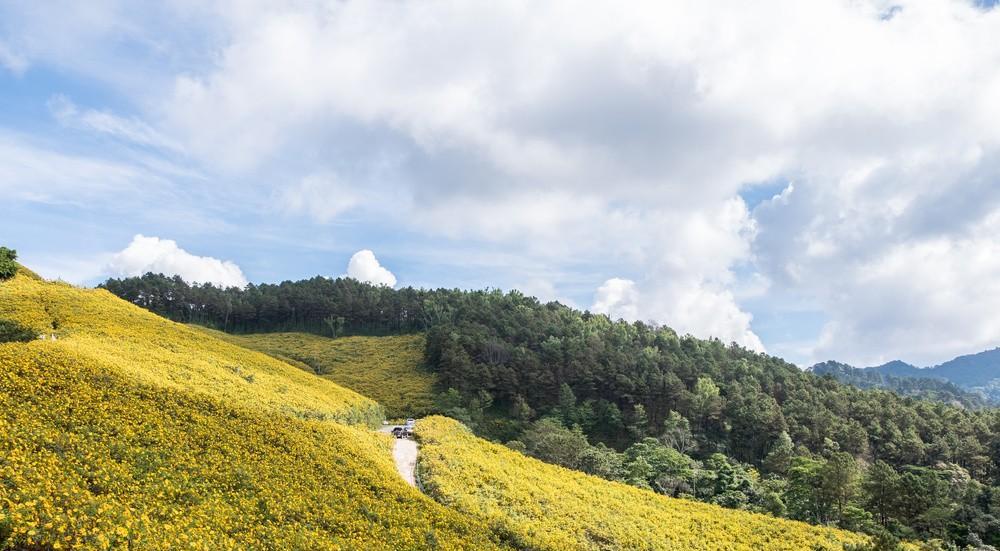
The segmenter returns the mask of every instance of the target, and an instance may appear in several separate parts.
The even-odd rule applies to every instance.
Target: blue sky
[[[0,2],[0,191],[5,196],[0,239],[42,274],[85,285],[149,270],[177,273],[189,279],[234,284],[345,275],[401,286],[521,289],[530,294],[621,317],[659,322],[698,336],[715,336],[784,357],[803,366],[832,357],[866,366],[895,358],[926,365],[1000,344],[1000,107],[1000,15],[991,2],[778,1],[717,11],[701,2],[551,4],[419,2],[171,2],[151,4],[100,0],[35,4]]]

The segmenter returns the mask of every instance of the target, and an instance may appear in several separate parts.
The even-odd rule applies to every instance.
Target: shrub
[[[5,517],[0,517],[0,548],[2,548],[7,540],[9,539],[12,533],[12,529],[11,524],[9,518]]]
[[[35,339],[36,333],[29,328],[25,327],[14,321],[5,319],[0,319],[0,342],[27,342]]]
[[[4,280],[12,278],[17,273],[18,265],[16,262],[17,254],[15,250],[0,246],[0,280]]]

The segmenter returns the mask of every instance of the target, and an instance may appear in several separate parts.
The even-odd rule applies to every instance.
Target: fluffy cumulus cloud
[[[639,313],[639,295],[634,281],[621,278],[611,278],[603,283],[596,291],[591,309],[594,312],[606,314],[613,319],[637,320]]]
[[[362,3],[318,4],[306,9],[269,9],[263,26],[235,12],[226,22],[232,39],[211,71],[179,77],[165,123],[187,140],[204,159],[219,160],[229,171],[247,171],[291,154],[326,157],[331,165],[321,177],[311,173],[281,193],[285,208],[327,224],[354,208],[378,209],[388,197],[362,193],[374,172],[395,185],[387,218],[411,230],[450,239],[478,239],[496,246],[521,246],[522,265],[571,262],[584,257],[607,257],[650,275],[636,284],[652,297],[703,296],[708,288],[717,301],[707,315],[672,317],[688,310],[651,300],[639,315],[728,340],[759,342],[749,326],[729,323],[731,311],[742,312],[730,293],[714,291],[731,281],[730,266],[747,258],[752,222],[732,199],[743,180],[767,177],[781,161],[779,152],[740,151],[729,163],[721,163],[745,137],[737,133],[720,140],[726,124],[694,106],[703,101],[697,74],[681,66],[668,45],[654,43],[661,32],[640,10],[625,14],[610,4],[581,12],[567,2],[530,11],[516,5],[469,6],[433,2],[376,7]],[[523,26],[527,17],[563,23],[553,26]],[[364,149],[342,137],[364,135]],[[675,14],[655,8],[661,23]]]
[[[764,338],[770,350],[793,350],[787,339],[802,341],[791,359],[803,363],[831,356],[860,363],[887,356],[928,363],[997,343],[988,312],[1000,307],[999,267],[984,259],[997,245],[994,220],[1000,213],[1000,10],[964,0],[773,0],[725,5],[683,0],[629,2],[465,3],[445,1],[379,3],[309,0],[295,3],[225,2],[202,9],[185,2],[158,10],[154,59],[163,59],[164,74],[118,70],[98,75],[137,96],[150,126],[79,107],[66,120],[121,135],[161,137],[221,179],[239,180],[244,193],[266,192],[285,214],[328,226],[352,222],[430,240],[443,247],[456,243],[511,255],[510,269],[537,274],[541,265],[588,280],[597,305],[619,315],[664,322],[681,331],[762,347],[751,302],[773,321],[808,310],[823,330]],[[63,17],[54,23],[73,48],[30,39],[33,18],[3,14],[27,35],[17,40],[19,56],[78,61],[82,70],[99,71],[86,47],[120,35],[141,45],[130,30],[147,28],[110,2],[103,3],[103,23],[84,33]],[[760,205],[744,203],[739,194],[768,182],[792,182]],[[116,81],[126,74],[142,75],[142,83]],[[380,274],[373,254],[363,260]],[[549,294],[562,294],[558,280]]]
[[[395,275],[380,264],[373,251],[365,249],[357,252],[353,255],[349,261],[347,269],[347,275],[352,278],[377,285],[383,285],[391,287],[395,286],[397,281]]]
[[[368,150],[351,161],[376,166],[400,185],[409,208],[399,223],[448,237],[523,244],[526,262],[566,262],[593,254],[628,267],[641,303],[614,303],[626,315],[659,320],[685,331],[761,346],[748,314],[734,297],[735,265],[756,267],[751,278],[778,281],[809,296],[830,323],[815,351],[841,356],[909,353],[907,340],[888,338],[927,324],[920,303],[874,327],[870,345],[858,342],[849,320],[860,296],[887,310],[889,296],[861,292],[871,285],[860,268],[905,243],[955,238],[964,229],[940,221],[956,212],[933,212],[946,197],[962,217],[983,216],[997,208],[993,168],[985,163],[1000,144],[1000,75],[999,14],[968,3],[946,0],[903,2],[893,9],[885,2],[800,2],[776,0],[765,5],[717,7],[698,2],[592,3],[582,11],[576,3],[466,5],[444,2],[392,4],[341,3],[274,9],[262,20],[233,13],[226,23],[231,39],[213,70],[177,79],[169,122],[208,158],[222,158],[234,171],[320,143],[363,128]],[[778,177],[795,178],[794,207],[749,212],[732,201],[746,185]],[[937,327],[943,343],[956,339],[964,326]],[[900,284],[933,267],[915,265]],[[352,154],[351,148],[337,145],[336,156]],[[962,302],[936,307],[962,311]],[[605,283],[598,295],[614,292]]]
[[[757,351],[765,351],[764,344],[751,329],[752,315],[737,308],[732,293],[724,289],[695,284],[689,287],[677,285],[652,285],[643,293],[634,281],[621,278],[611,278],[598,287],[590,310],[606,314],[613,319],[624,319],[630,321],[648,319],[654,321],[658,318],[669,320],[672,327],[682,334],[689,333],[727,338],[738,344]]]
[[[111,258],[106,271],[112,276],[137,276],[150,272],[178,275],[188,282],[209,283],[226,287],[245,287],[248,282],[241,270],[235,263],[210,257],[193,255],[181,248],[172,240],[136,235],[128,246]]]
[[[908,361],[927,365],[958,355],[995,346],[1000,332],[1000,321],[995,314],[1000,305],[1000,213],[996,213],[976,224],[962,235],[929,237],[900,243],[887,248],[882,254],[849,261],[836,254],[832,258],[845,261],[839,269],[844,278],[814,292],[825,300],[830,317],[812,353],[817,358],[843,355],[848,348],[855,361],[862,365],[872,365],[894,359],[902,354]]]
[[[732,292],[723,287],[709,284],[694,284],[687,286],[664,286],[654,289],[651,299],[655,305],[659,305],[654,311],[680,333],[717,337],[726,342],[733,342],[755,351],[765,351],[764,344],[751,328],[752,315],[738,307]]]
[[[1000,308],[1000,289],[993,283],[1000,278],[1000,265],[993,260],[1000,245],[997,220],[1000,216],[1000,167],[997,150],[989,151],[968,137],[953,136],[956,151],[942,143],[934,147],[934,154],[910,158],[889,156],[861,161],[851,169],[830,174],[805,176],[777,197],[758,206],[753,212],[759,229],[754,245],[757,263],[778,289],[792,290],[812,301],[827,319],[819,338],[799,351],[805,362],[837,357],[864,366],[899,358],[928,366],[954,356],[998,345],[994,316],[986,313]],[[958,143],[968,139],[966,152]]]

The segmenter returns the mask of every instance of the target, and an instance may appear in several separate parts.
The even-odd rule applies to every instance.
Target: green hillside
[[[424,355],[425,341],[423,335],[406,335],[379,337],[343,337],[334,339],[305,333],[276,333],[245,335],[232,335],[204,329],[214,335],[245,347],[261,351],[309,370],[325,378],[375,400],[385,408],[386,415],[391,418],[424,416],[434,412],[434,392],[435,376],[424,368]]]

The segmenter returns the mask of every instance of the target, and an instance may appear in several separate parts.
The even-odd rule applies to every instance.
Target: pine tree
[[[782,431],[774,441],[769,452],[764,461],[764,469],[769,472],[784,475],[788,470],[791,464],[791,460],[795,453],[793,442],[787,432]]]

